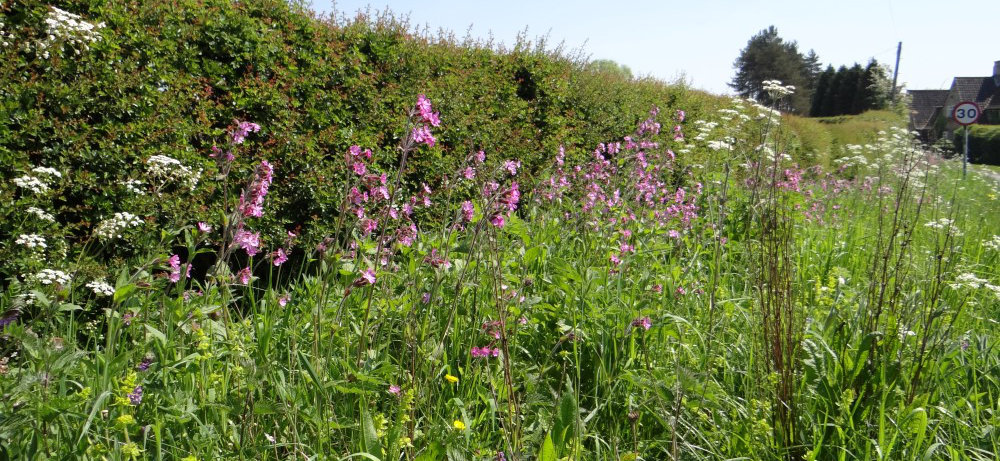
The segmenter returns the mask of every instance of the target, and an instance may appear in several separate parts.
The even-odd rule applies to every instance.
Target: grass
[[[798,166],[783,154],[812,122],[782,123],[772,110],[739,101],[730,111],[681,123],[675,110],[654,113],[633,134],[577,153],[579,164],[565,163],[557,151],[543,171],[520,171],[515,158],[490,171],[471,154],[450,181],[468,181],[477,194],[467,205],[447,188],[407,190],[398,178],[409,154],[423,147],[412,131],[401,135],[399,169],[386,171],[386,181],[360,175],[346,185],[336,232],[322,242],[276,242],[245,259],[250,242],[238,236],[262,219],[240,211],[238,193],[207,231],[190,222],[178,229],[142,228],[129,235],[161,249],[106,275],[113,294],[99,294],[68,260],[43,249],[22,248],[25,261],[66,272],[67,280],[50,283],[32,274],[11,282],[5,294],[0,377],[0,456],[13,459],[579,459],[995,459],[1000,452],[996,403],[1000,388],[1000,356],[996,349],[1000,305],[998,183],[975,172],[960,181],[960,165],[925,154],[898,128],[870,138],[882,114],[830,124],[830,143],[867,140],[857,151],[868,160],[830,168]],[[175,254],[218,256],[207,276],[183,277],[193,257],[169,259]],[[278,263],[278,248],[308,253],[300,268]],[[243,197],[259,194],[264,168],[253,178],[226,178],[248,184]],[[364,153],[345,156],[345,169],[366,163]],[[658,126],[682,126],[683,140]],[[413,110],[410,128],[428,123]],[[53,199],[41,193],[32,199],[40,206]],[[411,222],[418,228],[411,243],[406,237]],[[348,195],[351,186],[370,195]]]

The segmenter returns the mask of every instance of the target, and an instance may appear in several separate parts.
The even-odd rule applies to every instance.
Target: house
[[[941,138],[950,138],[955,129],[960,126],[951,119],[954,106],[963,101],[972,101],[978,104],[982,111],[977,124],[1000,125],[1000,61],[995,61],[991,77],[955,77],[949,90],[913,90],[907,91],[911,97],[910,108],[910,129],[919,132],[920,138],[926,142],[932,142]]]

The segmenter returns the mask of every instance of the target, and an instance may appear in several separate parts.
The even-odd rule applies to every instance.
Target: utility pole
[[[890,102],[895,103],[897,89],[896,85],[897,85],[898,72],[901,53],[902,41],[898,42],[896,57],[895,68],[893,75],[892,87],[890,95]]]

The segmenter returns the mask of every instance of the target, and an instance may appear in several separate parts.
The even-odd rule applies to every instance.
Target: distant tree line
[[[768,105],[777,105],[780,110],[813,116],[830,116],[860,113],[869,110],[886,108],[893,88],[885,70],[874,58],[864,67],[857,63],[850,67],[842,65],[836,71],[831,64],[824,71],[815,51],[811,50],[803,55],[795,41],[783,41],[773,25],[752,37],[734,62],[736,73],[730,85],[740,96],[752,98]],[[788,85],[795,85],[796,91],[791,97],[775,102],[763,89],[763,82],[769,80],[779,80]]]

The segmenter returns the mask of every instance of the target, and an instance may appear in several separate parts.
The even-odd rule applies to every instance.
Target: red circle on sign
[[[969,101],[964,101],[957,104],[952,111],[952,119],[957,123],[964,126],[974,124],[978,119],[981,114],[981,109],[975,102]]]

